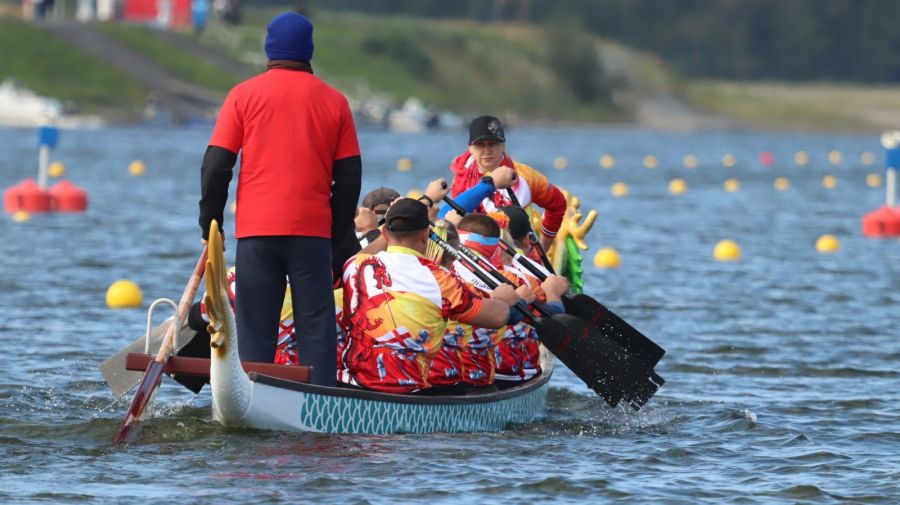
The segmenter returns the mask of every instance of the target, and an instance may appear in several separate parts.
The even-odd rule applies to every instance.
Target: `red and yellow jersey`
[[[376,255],[358,254],[345,265],[343,278],[344,294],[344,324],[350,340],[345,360],[348,373],[353,383],[371,389],[392,392],[409,392],[429,387],[427,380],[430,362],[439,351],[450,319],[462,322],[471,321],[482,308],[481,295],[466,285],[456,276],[411,249],[392,246]]]

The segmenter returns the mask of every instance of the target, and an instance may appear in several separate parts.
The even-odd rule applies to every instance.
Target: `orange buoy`
[[[862,227],[863,235],[867,237],[891,237],[900,236],[900,209],[894,209],[886,205],[880,208],[866,214],[862,219]]]
[[[87,208],[87,192],[67,180],[62,180],[51,188],[49,192],[51,196],[52,208],[58,212],[84,212]]]
[[[29,212],[47,212],[51,210],[51,197],[48,191],[41,188],[33,179],[29,178],[16,185],[9,188],[4,192],[4,210],[9,213],[13,213],[22,210]]]

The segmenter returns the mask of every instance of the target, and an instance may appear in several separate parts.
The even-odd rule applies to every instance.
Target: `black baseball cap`
[[[390,206],[392,202],[401,196],[398,192],[390,188],[383,187],[379,187],[366,194],[362,201],[362,206],[374,210],[375,206],[383,205]]]
[[[508,229],[511,235],[514,240],[522,240],[531,230],[532,232],[529,216],[521,207],[513,206],[510,206],[499,209],[509,217],[509,222]]]
[[[385,222],[389,231],[398,232],[425,230],[430,224],[428,213],[428,208],[421,202],[417,200],[409,198],[403,198],[395,202],[387,211],[385,215]]]
[[[488,140],[501,143],[505,143],[505,134],[501,121],[495,117],[486,115],[474,119],[470,124],[470,128],[469,145],[482,140]]]

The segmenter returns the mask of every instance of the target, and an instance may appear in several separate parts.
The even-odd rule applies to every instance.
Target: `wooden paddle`
[[[584,294],[564,294],[562,299],[566,312],[585,321],[653,369],[665,353],[665,350],[592,297]],[[527,258],[523,256],[511,245],[501,240],[499,246],[516,261],[541,281],[546,279],[548,275]],[[444,202],[451,206],[458,215],[463,216],[467,213],[460,205],[449,197],[445,197]]]
[[[169,328],[164,341],[154,360],[150,361],[139,384],[127,413],[113,441],[117,445],[125,441],[134,426],[139,420],[160,384],[168,360],[170,356],[177,330],[182,327],[194,297],[198,289],[206,266],[208,251],[208,246],[204,246],[203,250],[179,302],[175,321]]]
[[[663,382],[648,366],[631,356],[620,346],[602,336],[594,329],[578,318],[564,315],[553,315],[540,302],[530,305],[542,315],[536,318],[527,305],[521,299],[516,307],[536,330],[540,341],[587,385],[601,396],[610,406],[616,406],[624,397],[635,410],[639,410],[655,393]],[[502,282],[512,284],[485,260],[462,245],[458,250],[432,232],[430,238],[467,268],[491,289],[495,289]]]

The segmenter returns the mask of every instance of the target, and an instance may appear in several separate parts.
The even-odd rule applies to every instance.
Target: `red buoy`
[[[772,153],[768,151],[763,151],[759,153],[758,158],[761,164],[767,167],[771,166],[774,162],[774,157]]]
[[[900,236],[900,209],[893,209],[886,205],[865,215],[862,220],[862,227],[863,235],[869,237],[891,237]]]
[[[51,209],[51,197],[48,191],[40,188],[34,180],[29,178],[16,185],[9,188],[4,192],[4,210],[9,213],[13,213],[22,210],[30,212],[49,212]]]
[[[66,180],[62,180],[51,188],[49,192],[51,196],[52,206],[53,210],[59,212],[84,212],[87,207],[87,193],[79,187]]]

